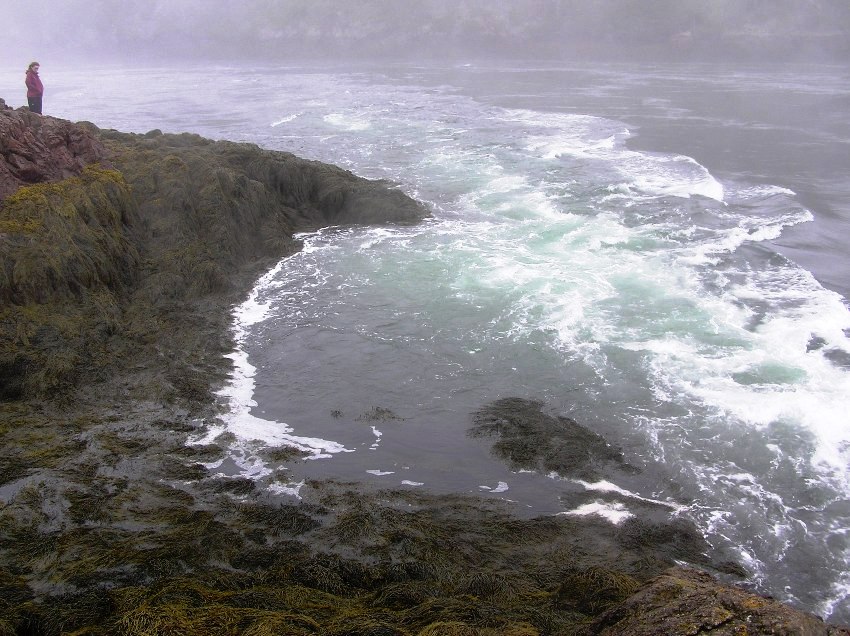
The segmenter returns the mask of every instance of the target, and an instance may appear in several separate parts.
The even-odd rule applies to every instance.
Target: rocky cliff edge
[[[162,347],[165,334],[176,333],[165,346],[170,353],[178,349],[175,336],[191,338],[180,325],[183,311],[224,295],[244,293],[246,281],[271,262],[297,249],[292,233],[333,225],[360,223],[415,222],[428,214],[421,205],[385,184],[368,181],[336,167],[246,145],[206,140],[193,135],[130,135],[0,106],[0,364],[0,398],[23,398],[51,394],[115,375],[113,366]]]

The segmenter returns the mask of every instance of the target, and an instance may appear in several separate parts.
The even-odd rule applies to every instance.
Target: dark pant
[[[33,97],[28,97],[28,101],[29,111],[40,114],[42,113],[42,96],[37,96]]]

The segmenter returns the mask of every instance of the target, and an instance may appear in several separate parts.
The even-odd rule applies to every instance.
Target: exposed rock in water
[[[488,405],[475,414],[475,426],[469,430],[473,437],[494,436],[498,438],[493,447],[494,454],[508,461],[514,469],[533,469],[593,481],[599,479],[600,470],[613,465],[622,469],[628,469],[621,452],[603,438],[569,418],[549,415],[543,412],[541,403],[519,398],[505,398]]]
[[[360,484],[313,482],[301,503],[260,490],[252,480],[215,475],[206,466],[224,457],[220,444],[187,445],[187,438],[218,419],[213,393],[229,372],[230,312],[262,270],[299,247],[292,233],[338,223],[413,223],[427,214],[423,207],[388,185],[364,180],[341,169],[248,145],[209,141],[193,135],[131,135],[0,108],[0,355],[0,634],[43,635],[260,634],[534,635],[617,629],[617,606],[680,559],[711,566],[687,528],[637,521],[616,526],[598,518],[515,519],[497,505],[470,498],[405,491],[364,492]],[[575,423],[541,414],[539,405],[519,402],[482,412],[480,432],[513,438],[502,453],[509,461],[591,477],[601,470],[630,470],[616,450]],[[810,624],[786,608],[769,605],[762,614],[791,627]],[[516,435],[504,427],[505,409],[520,414]],[[276,461],[300,461],[298,452],[274,449]],[[707,578],[704,584],[718,595],[738,593]],[[398,417],[377,407],[365,416],[382,419]],[[286,482],[283,468],[274,478]]]
[[[596,511],[584,513],[603,516],[607,508],[616,512],[619,519],[617,535],[622,560],[632,550],[646,558],[650,553],[659,562],[685,562],[739,578],[746,576],[745,570],[727,559],[714,560],[709,554],[710,547],[693,523],[675,514],[675,506],[633,495],[629,489],[629,479],[641,471],[626,462],[622,452],[599,435],[569,418],[546,413],[542,402],[521,398],[503,398],[485,406],[475,413],[469,434],[474,437],[494,437],[492,452],[508,462],[514,470],[525,469],[567,478],[562,484],[561,500],[570,514],[580,511]],[[617,488],[606,492],[587,487],[599,482],[603,484],[625,484],[627,489]],[[619,566],[622,571],[626,564],[622,561]]]

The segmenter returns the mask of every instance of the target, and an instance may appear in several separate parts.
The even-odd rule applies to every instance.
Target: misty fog
[[[332,61],[483,59],[720,60],[792,60],[845,61],[850,59],[850,2],[843,0],[362,0],[158,0],[135,2],[113,0],[10,0],[3,7],[4,37],[0,47],[3,66],[20,66],[35,58],[52,66],[69,63],[113,64],[167,62],[179,69],[182,60],[240,61],[258,63]]]

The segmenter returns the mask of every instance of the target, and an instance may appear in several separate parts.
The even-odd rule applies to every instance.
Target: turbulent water
[[[717,68],[705,66],[485,68],[473,64],[448,68],[331,69],[227,68],[58,71],[44,63],[45,113],[124,130],[193,131],[213,138],[246,141],[341,165],[364,177],[385,179],[428,205],[434,217],[414,227],[334,228],[303,236],[304,249],[265,275],[235,316],[237,373],[223,394],[233,409],[223,427],[234,433],[233,458],[219,468],[265,479],[277,468],[263,459],[262,448],[288,442],[309,450],[315,460],[298,464],[276,481],[278,491],[296,493],[305,478],[330,477],[443,492],[469,492],[506,499],[523,515],[598,512],[618,523],[636,497],[666,502],[679,514],[695,521],[718,551],[732,549],[762,590],[838,622],[850,622],[850,310],[850,81],[844,68]],[[489,453],[489,442],[466,437],[472,413],[495,398],[529,397],[605,436],[645,471],[629,483],[569,483],[554,476],[512,471]],[[561,495],[577,488],[600,493],[599,501],[574,510]],[[6,71],[0,93],[14,106],[21,88]]]

